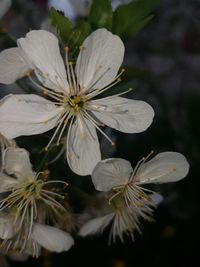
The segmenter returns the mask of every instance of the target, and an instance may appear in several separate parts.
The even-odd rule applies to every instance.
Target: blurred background
[[[122,36],[126,49],[125,58],[123,66],[127,70],[122,78],[122,88],[134,87],[134,90],[127,97],[146,101],[152,105],[155,111],[155,118],[153,124],[146,132],[132,135],[120,133],[114,130],[106,129],[116,142],[116,147],[112,148],[101,136],[102,151],[105,157],[119,157],[127,159],[135,164],[141,157],[147,155],[152,149],[157,153],[164,151],[177,151],[185,155],[190,164],[190,172],[186,179],[176,184],[154,186],[153,190],[158,191],[164,196],[164,200],[155,213],[155,223],[142,222],[142,236],[136,233],[134,242],[128,239],[124,244],[118,243],[111,246],[107,246],[107,232],[102,236],[83,239],[76,237],[76,244],[68,253],[55,254],[44,251],[39,259],[29,259],[25,261],[20,257],[9,257],[0,255],[0,267],[11,266],[26,266],[49,267],[60,266],[135,267],[151,266],[158,267],[180,267],[200,266],[199,246],[200,242],[200,195],[199,191],[200,183],[199,165],[200,151],[200,61],[200,0],[162,0],[155,10],[153,19],[135,36]],[[13,46],[16,39],[23,36],[31,29],[52,29],[48,20],[50,6],[60,9],[75,23],[78,17],[88,16],[90,1],[77,1],[57,0],[53,1],[31,0],[16,0],[10,1],[0,0],[1,31],[0,36],[0,50]],[[59,174],[68,176],[71,182],[84,190],[89,194],[94,192],[91,183],[90,177],[74,177],[64,163],[61,169],[59,166]],[[35,152],[32,144],[38,144],[39,137],[27,137],[18,139],[19,144],[33,152],[33,162]],[[0,93],[1,97],[9,92],[22,92],[18,85],[7,86],[0,85]],[[72,206],[75,213],[81,211],[82,205],[81,200],[72,197]],[[113,11],[119,4],[131,2],[129,1],[113,1]]]

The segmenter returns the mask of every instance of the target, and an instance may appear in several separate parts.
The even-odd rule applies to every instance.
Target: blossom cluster
[[[60,53],[58,38],[53,34],[44,30],[31,30],[25,37],[17,40],[17,47],[4,50],[0,54],[0,83],[11,84],[23,77],[27,77],[27,81],[34,87],[37,94],[10,94],[1,99],[0,110],[0,141],[1,145],[0,194],[0,235],[2,248],[6,251],[14,250],[37,257],[40,255],[41,246],[51,251],[59,252],[69,250],[74,243],[70,227],[62,227],[62,221],[67,217],[66,224],[70,224],[70,211],[67,206],[64,195],[53,188],[57,183],[63,191],[68,184],[61,180],[51,180],[45,170],[41,172],[34,172],[29,159],[29,154],[24,148],[19,148],[13,139],[22,136],[41,134],[50,131],[52,135],[44,150],[48,152],[54,144],[64,146],[65,155],[69,166],[74,173],[82,176],[91,175],[92,181],[96,190],[101,192],[102,201],[98,210],[88,216],[80,216],[81,225],[78,234],[83,237],[101,232],[110,224],[110,242],[115,241],[117,237],[124,241],[124,235],[128,235],[134,238],[134,230],[140,231],[140,219],[151,220],[154,208],[160,203],[162,197],[145,186],[151,183],[162,183],[178,181],[187,175],[189,167],[188,163],[184,156],[176,152],[163,152],[151,159],[152,153],[140,160],[134,169],[127,160],[119,158],[102,159],[97,132],[101,134],[114,146],[114,143],[101,127],[105,125],[125,133],[139,133],[148,129],[152,122],[154,115],[153,109],[147,102],[130,99],[120,96],[132,90],[130,87],[126,92],[107,95],[103,94],[120,82],[124,69],[120,70],[124,55],[124,45],[120,38],[105,29],[98,29],[89,35],[80,47],[76,62],[71,59],[70,47],[65,47],[64,53]],[[90,213],[86,208],[85,215]]]

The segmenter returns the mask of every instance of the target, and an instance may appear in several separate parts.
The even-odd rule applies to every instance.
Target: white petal
[[[1,101],[0,106],[0,132],[5,136],[10,139],[15,138],[22,135],[32,135],[42,133],[47,131],[51,129],[56,125],[59,118],[62,112],[62,108],[57,107],[51,102],[39,96],[35,95],[8,95]]]
[[[0,238],[3,239],[11,238],[15,233],[14,229],[14,225],[13,224],[14,218],[11,216],[1,212],[0,215]]]
[[[139,183],[158,183],[175,182],[180,180],[184,178],[187,174],[189,170],[189,165],[186,159],[182,154],[175,152],[163,152],[165,153],[161,153],[156,156],[151,160],[146,163],[143,164],[136,174],[137,179]]]
[[[99,162],[94,169],[92,175],[92,180],[96,189],[97,190],[106,192],[110,190],[114,187],[127,184],[129,178],[133,170],[129,161],[123,159],[117,158],[111,158]]]
[[[54,252],[58,252],[67,251],[74,245],[74,241],[72,237],[67,233],[61,230],[54,227],[49,226],[35,223],[34,226],[32,236],[33,240],[37,242],[42,246],[50,251]]]
[[[6,175],[7,174],[0,173],[0,193],[7,192],[11,190],[12,190],[12,188],[16,185],[17,181],[17,179],[15,179]]]
[[[97,218],[90,220],[82,226],[79,232],[79,235],[83,237],[88,236],[86,235],[101,234],[111,221],[113,219],[114,215],[112,212],[111,214]]]
[[[126,99],[128,98],[116,97],[111,98],[105,98],[91,101],[91,105],[98,109],[98,111],[92,111],[95,116],[102,122],[107,125],[122,132],[129,133],[138,133],[146,130],[151,124],[154,116],[154,112],[151,106],[145,102],[141,101]]]
[[[25,38],[18,39],[18,44],[22,49],[33,65],[35,70],[38,77],[45,86],[52,89],[56,91],[68,91],[68,85],[65,68],[63,60],[60,54],[59,46],[57,37],[51,33],[44,30],[33,30],[28,33]]]
[[[7,148],[5,152],[4,167],[5,171],[10,175],[14,175],[19,179],[30,179],[30,180],[34,179],[35,174],[34,173],[32,170],[32,166],[30,162],[29,155],[29,154],[25,149],[19,148]]]
[[[90,34],[83,43],[83,47],[80,52],[77,60],[76,67],[76,72],[79,84],[83,87],[89,90],[100,88],[102,88],[111,83],[115,78],[122,63],[124,55],[124,46],[120,38],[105,29],[99,29]]]
[[[22,52],[20,48],[11,48],[5,50],[0,53],[0,83],[6,84],[10,84],[13,83],[19,78],[23,77],[25,74],[30,68],[30,67],[26,62],[22,56]]]
[[[80,175],[87,175],[91,174],[94,167],[101,159],[100,149],[97,135],[94,126],[86,119],[78,118],[72,126],[68,133],[67,142],[67,157],[68,163],[71,169],[76,173]]]
[[[163,200],[163,199],[162,195],[159,194],[154,192],[153,194],[149,195],[151,199],[151,201],[154,206],[158,206]]]

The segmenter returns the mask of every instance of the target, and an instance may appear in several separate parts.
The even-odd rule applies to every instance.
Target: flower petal
[[[184,178],[187,174],[189,170],[189,165],[186,159],[182,154],[175,152],[163,152],[154,157],[154,158],[146,163],[143,164],[139,169],[136,174],[137,179],[139,183],[158,183],[175,182],[180,180]]]
[[[94,111],[92,110],[93,114],[102,122],[108,126],[125,133],[138,133],[146,130],[151,124],[154,116],[154,112],[151,106],[145,102],[142,101],[132,100],[125,98],[119,97],[115,97],[109,98],[110,97],[91,101],[91,109],[95,109]]]
[[[164,199],[163,196],[155,192],[153,194],[149,195],[151,199],[152,205],[152,206],[157,207],[163,200]]]
[[[98,163],[94,169],[92,175],[92,180],[96,189],[97,190],[106,192],[117,186],[119,186],[127,184],[129,178],[133,170],[129,161],[123,159],[117,158],[111,158],[109,159],[103,160]]]
[[[22,56],[22,52],[23,53],[20,48],[12,48],[4,50],[0,54],[0,83],[6,84],[10,84],[14,83],[17,79],[23,77],[28,70],[29,72],[30,67],[26,62]]]
[[[15,138],[22,135],[32,135],[42,133],[47,131],[51,129],[56,125],[59,118],[62,112],[62,108],[58,108],[51,102],[39,96],[29,94],[31,95],[8,95],[1,101],[0,106],[0,132],[5,136],[10,139]]]
[[[80,86],[85,88],[90,91],[98,88],[102,88],[111,83],[115,78],[122,63],[124,55],[124,46],[120,38],[105,29],[98,29],[88,36],[84,42],[78,57],[75,70]]]
[[[108,226],[112,219],[113,219],[114,215],[113,213],[112,213],[105,216],[100,217],[90,220],[81,227],[78,234],[83,237],[88,236],[86,235],[101,234],[104,230],[107,226]]]
[[[1,211],[0,216],[0,238],[2,239],[6,239],[10,238],[15,234],[13,222],[14,222],[14,218],[11,216],[5,213],[2,213]]]
[[[91,174],[94,167],[101,159],[100,149],[97,135],[94,127],[89,120],[78,117],[69,130],[67,140],[67,157],[68,163],[71,169],[76,173],[80,175],[87,175]]]
[[[17,179],[15,179],[6,175],[7,174],[0,173],[0,193],[7,192],[11,190],[12,190],[13,186],[15,186],[16,182],[17,184]]]
[[[36,223],[34,226],[32,236],[33,240],[40,244],[42,246],[50,251],[54,252],[58,252],[67,251],[74,245],[74,241],[72,237],[67,233],[61,230],[54,227],[49,226]]]
[[[35,175],[35,174],[32,170],[32,166],[30,162],[29,155],[29,154],[25,149],[19,148],[7,148],[5,152],[4,167],[5,171],[10,175],[14,175],[19,179],[34,179]]]
[[[44,30],[33,30],[28,33],[25,38],[18,39],[18,44],[22,49],[30,61],[33,65],[36,73],[41,82],[47,87],[52,89],[56,91],[60,91],[62,92],[68,91],[68,85],[65,68],[64,63],[59,50],[58,40],[56,36],[49,32]]]

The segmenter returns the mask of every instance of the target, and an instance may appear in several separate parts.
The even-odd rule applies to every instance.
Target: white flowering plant
[[[52,32],[42,29],[29,31],[24,37],[17,39],[15,47],[4,49],[0,54],[0,83],[7,85],[17,83],[22,89],[22,93],[11,92],[0,99],[0,142],[1,146],[0,179],[0,230],[1,248],[3,252],[16,251],[37,257],[41,254],[41,246],[52,252],[68,251],[72,247],[77,236],[85,237],[89,235],[102,233],[107,227],[110,231],[109,242],[124,241],[126,235],[135,240],[135,232],[142,232],[140,224],[142,219],[152,221],[154,210],[164,198],[159,193],[155,193],[149,185],[176,182],[184,178],[188,174],[189,164],[182,154],[174,151],[157,153],[153,158],[153,152],[141,159],[134,168],[129,161],[121,158],[115,158],[119,144],[115,140],[116,134],[115,130],[123,133],[122,138],[148,131],[155,115],[154,108],[146,101],[133,99],[133,88],[126,75],[126,70],[122,68],[125,48],[122,40],[139,32],[152,18],[152,13],[159,1],[155,0],[149,1],[139,0],[123,5],[112,11],[111,1],[107,0],[99,1],[93,0],[88,17],[71,21],[61,12],[52,7],[51,12]],[[79,212],[72,211],[74,206],[79,206]],[[98,207],[91,207],[100,200]],[[33,168],[29,156],[34,160]],[[90,189],[84,190],[85,183]],[[122,154],[126,156],[126,146]],[[133,152],[138,155],[133,146]],[[110,153],[110,147],[114,148]]]

